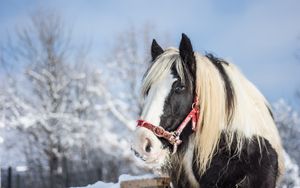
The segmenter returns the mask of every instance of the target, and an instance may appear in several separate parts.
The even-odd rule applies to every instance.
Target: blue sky
[[[281,97],[283,97],[293,104],[296,89],[300,87],[300,59],[296,59],[296,53],[300,54],[300,0],[294,0],[250,0],[219,1],[215,0],[188,0],[184,1],[166,0],[153,0],[149,1],[141,0],[88,0],[81,0],[63,1],[57,0],[47,1],[25,0],[21,1],[15,0],[0,1],[0,42],[6,39],[7,35],[26,22],[30,13],[39,8],[48,8],[56,10],[62,15],[68,25],[72,26],[74,38],[78,43],[89,40],[93,41],[92,55],[101,57],[110,45],[115,41],[118,34],[133,26],[137,28],[149,23],[155,26],[155,32],[151,33],[151,37],[156,38],[160,41],[165,41],[164,37],[168,34],[171,46],[178,46],[182,31],[191,38],[195,50],[201,52],[211,52],[236,64],[242,71],[266,96],[272,103]]]

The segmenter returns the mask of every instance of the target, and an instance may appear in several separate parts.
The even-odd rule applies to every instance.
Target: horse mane
[[[226,133],[226,137],[227,145],[229,149],[234,140],[237,144],[237,149],[234,151],[238,156],[241,152],[245,139],[257,139],[260,147],[264,147],[264,143],[260,143],[259,135],[266,138],[277,152],[279,163],[279,172],[284,172],[282,150],[279,135],[272,117],[270,113],[270,108],[268,103],[264,97],[252,83],[246,79],[234,65],[210,55],[203,56],[195,52],[194,54],[196,61],[196,78],[195,82],[196,86],[195,90],[200,102],[200,108],[199,119],[195,136],[196,161],[199,166],[199,174],[203,174],[210,165],[212,159],[218,147],[222,132]],[[187,81],[184,72],[183,62],[179,54],[178,49],[172,48],[168,48],[160,55],[155,60],[155,61],[145,74],[142,85],[142,93],[144,97],[147,94],[152,84],[164,79],[166,75],[170,73],[172,66],[174,65],[182,82]]]
[[[196,159],[199,166],[199,173],[203,174],[210,164],[219,143],[222,131],[226,133],[227,146],[230,147],[235,138],[238,145],[235,151],[238,156],[241,152],[245,138],[253,139],[253,136],[261,136],[267,139],[278,154],[279,164],[279,172],[283,172],[283,159],[280,138],[273,119],[269,110],[270,108],[268,103],[264,97],[252,83],[246,79],[234,65],[221,60],[216,59],[210,55],[204,56],[194,52],[196,60],[196,91],[200,104],[200,111],[198,125],[199,128],[196,133],[195,142],[195,147],[197,155]],[[265,143],[259,143],[262,148]]]

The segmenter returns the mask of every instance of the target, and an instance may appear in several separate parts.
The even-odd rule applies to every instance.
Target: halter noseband
[[[150,130],[151,131],[158,137],[166,139],[169,143],[173,145],[173,154],[176,153],[179,144],[180,145],[182,142],[182,140],[180,140],[180,136],[182,132],[189,122],[192,121],[192,130],[195,131],[196,131],[197,121],[198,121],[199,109],[198,98],[196,94],[194,101],[192,105],[192,109],[183,121],[178,127],[175,131],[170,132],[165,130],[163,127],[157,126],[143,120],[137,120],[137,126],[140,127],[144,127]]]

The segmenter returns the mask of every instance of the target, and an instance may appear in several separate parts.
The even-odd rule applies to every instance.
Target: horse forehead
[[[172,88],[173,83],[178,79],[170,72],[170,73],[166,75],[159,80],[155,81],[152,85],[150,91],[152,92],[151,94],[155,96],[153,97],[160,97],[164,96],[164,98],[166,98],[170,92]]]

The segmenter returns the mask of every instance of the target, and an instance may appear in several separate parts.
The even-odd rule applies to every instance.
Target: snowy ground
[[[149,174],[138,176],[133,176],[125,174],[124,174],[120,176],[117,183],[108,183],[102,182],[100,181],[92,185],[89,185],[85,187],[80,187],[83,188],[120,188],[120,183],[123,181],[130,180],[147,179],[156,177],[155,175]]]

